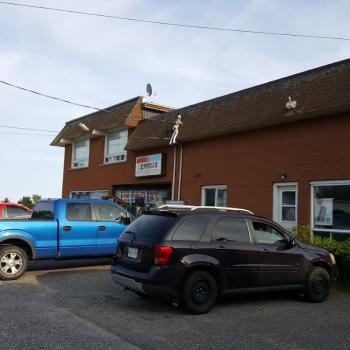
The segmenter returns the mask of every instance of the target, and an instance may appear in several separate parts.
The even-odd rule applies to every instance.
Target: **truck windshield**
[[[35,207],[34,207],[31,219],[38,220],[53,220],[54,218],[54,203],[50,201],[41,201],[36,203]]]

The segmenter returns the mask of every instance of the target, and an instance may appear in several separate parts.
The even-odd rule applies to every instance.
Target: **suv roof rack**
[[[158,207],[158,209],[187,209],[191,211],[195,210],[206,209],[213,209],[223,211],[228,211],[243,212],[254,215],[255,214],[251,211],[246,209],[241,208],[227,207],[207,206],[201,206],[181,205],[175,205],[168,204]]]

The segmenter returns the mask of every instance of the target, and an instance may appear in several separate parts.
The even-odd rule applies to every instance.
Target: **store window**
[[[122,201],[129,205],[132,212],[137,215],[143,211],[152,209],[164,204],[171,198],[171,185],[143,185],[139,186],[114,186],[114,195]]]
[[[312,222],[312,227],[315,233],[319,233],[325,236],[334,236],[334,233],[340,232],[341,233],[350,233],[350,181],[332,181],[328,182],[316,182],[312,183],[312,205],[313,209]]]
[[[73,145],[72,164],[72,168],[80,168],[87,167],[89,164],[89,146],[90,142],[89,138],[84,140],[79,140],[74,142]]]
[[[227,207],[227,186],[225,185],[222,185],[218,186],[206,186],[202,187],[202,205],[207,206]]]
[[[103,199],[106,197],[108,197],[108,191],[106,190],[101,190],[97,191],[71,191],[70,194],[70,198],[89,199]]]
[[[107,164],[114,163],[123,162],[127,160],[127,152],[125,149],[128,139],[128,130],[127,129],[123,130],[115,130],[107,134],[106,138],[105,153],[104,163]]]

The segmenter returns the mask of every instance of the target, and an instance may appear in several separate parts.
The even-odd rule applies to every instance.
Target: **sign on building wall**
[[[315,225],[326,226],[330,225],[329,226],[333,225],[333,198],[317,198],[314,203],[315,207]]]
[[[136,160],[135,177],[139,177],[154,176],[164,175],[165,163],[165,158],[163,154],[154,154],[152,155],[137,157]]]

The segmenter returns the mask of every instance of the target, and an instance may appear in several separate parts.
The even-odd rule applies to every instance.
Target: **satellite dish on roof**
[[[152,95],[152,91],[153,91],[152,87],[150,83],[149,82],[146,86],[146,91],[148,96],[150,97]]]

